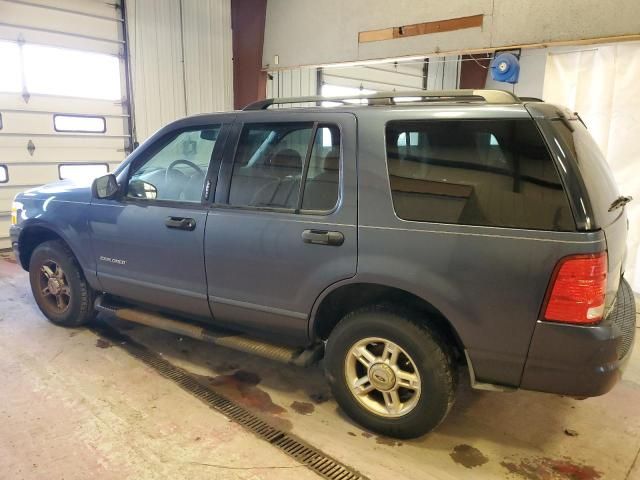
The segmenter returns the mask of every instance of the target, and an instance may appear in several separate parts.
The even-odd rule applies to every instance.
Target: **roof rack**
[[[405,104],[413,102],[482,102],[492,104],[506,104],[523,103],[517,96],[509,92],[501,90],[484,90],[461,89],[457,90],[431,91],[422,90],[399,92],[384,92],[367,95],[355,95],[334,97],[314,96],[283,98],[271,98],[254,102],[246,106],[243,111],[265,110],[274,105],[301,103],[311,103],[332,102],[346,104],[367,100],[366,105],[388,105]]]

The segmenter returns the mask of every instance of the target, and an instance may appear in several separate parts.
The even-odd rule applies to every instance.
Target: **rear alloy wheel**
[[[80,267],[72,252],[64,242],[57,240],[45,242],[36,247],[30,259],[29,268],[30,284],[35,301],[42,312],[51,322],[63,326],[74,327],[79,326],[91,320],[95,315],[93,304],[95,294],[88,284]]]
[[[370,337],[362,340],[353,345],[347,354],[345,362],[345,380],[356,400],[365,408],[374,414],[386,417],[400,417],[407,414],[413,410],[417,404],[421,393],[421,386],[420,375],[414,362],[408,354],[398,345],[390,340],[377,337]]]
[[[397,438],[415,438],[436,428],[445,417],[453,404],[457,380],[457,374],[451,349],[438,333],[424,326],[415,312],[388,306],[372,306],[350,313],[341,320],[331,334],[327,342],[324,362],[327,377],[337,402],[349,416],[364,427],[372,431]]]

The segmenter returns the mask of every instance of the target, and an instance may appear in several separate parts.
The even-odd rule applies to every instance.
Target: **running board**
[[[316,363],[322,358],[324,351],[324,344],[316,344],[306,349],[289,347],[271,344],[236,333],[198,325],[175,319],[158,313],[121,305],[110,301],[102,295],[95,300],[95,307],[97,311],[107,313],[123,320],[156,328],[195,339],[202,340],[212,344],[236,350],[279,362],[302,367],[307,367]]]

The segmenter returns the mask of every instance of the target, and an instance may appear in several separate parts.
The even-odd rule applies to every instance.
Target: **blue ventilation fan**
[[[492,78],[497,81],[514,84],[518,82],[520,67],[518,58],[514,55],[510,53],[501,53],[494,58],[490,66]]]

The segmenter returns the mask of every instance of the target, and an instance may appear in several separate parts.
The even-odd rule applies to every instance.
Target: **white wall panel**
[[[137,139],[140,143],[159,128],[176,119],[196,113],[228,110],[232,108],[232,60],[230,0],[201,0],[195,1],[173,0],[128,0],[126,7],[134,108],[134,121]]]
[[[421,55],[470,49],[501,47],[518,44],[573,40],[620,35],[637,34],[640,30],[640,2],[636,0],[618,0],[611,2],[596,0],[453,0],[445,2],[406,0],[269,0],[267,4],[263,65],[274,67],[274,56],[279,55],[279,67],[317,66],[333,63],[396,57],[408,55]],[[479,14],[484,14],[483,28],[474,28],[367,43],[358,43],[358,32],[447,19]]]

